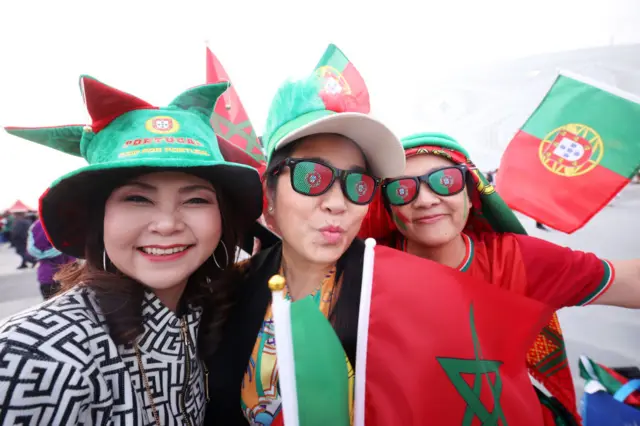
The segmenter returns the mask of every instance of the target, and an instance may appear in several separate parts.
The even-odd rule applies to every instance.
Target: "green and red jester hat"
[[[193,174],[208,180],[236,206],[243,206],[240,221],[243,227],[249,227],[261,214],[262,190],[258,172],[252,167],[225,160],[210,122],[212,112],[218,98],[228,87],[227,83],[203,85],[185,91],[165,107],[156,107],[134,96],[109,86],[89,76],[82,76],[80,80],[81,92],[92,121],[90,125],[74,125],[34,128],[6,127],[8,133],[71,155],[83,157],[89,164],[55,180],[39,200],[40,217],[48,237],[55,248],[74,257],[83,258],[89,219],[88,215],[89,207],[100,189],[108,190],[114,180],[130,174],[170,170],[177,170]]]

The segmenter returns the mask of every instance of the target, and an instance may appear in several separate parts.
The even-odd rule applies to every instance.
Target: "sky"
[[[251,1],[185,0],[178,2],[135,0],[90,1],[38,0],[26,2],[2,2],[0,9],[0,126],[34,126],[85,124],[89,119],[78,88],[78,77],[84,73],[156,105],[165,105],[185,89],[205,82],[205,39],[225,67],[259,135],[263,128],[271,98],[284,79],[309,74],[330,42],[338,45],[361,72],[371,93],[372,111],[400,135],[420,129],[420,119],[403,100],[450,73],[476,65],[538,54],[621,43],[640,42],[640,3],[634,0],[510,0],[384,1],[344,0],[333,2],[315,2],[296,0]],[[35,207],[40,194],[58,177],[85,164],[82,158],[72,157],[0,132],[0,211],[19,199]]]

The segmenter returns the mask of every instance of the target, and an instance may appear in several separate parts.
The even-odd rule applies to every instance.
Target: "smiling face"
[[[467,191],[465,190],[453,195],[444,196],[436,194],[422,181],[417,199],[407,205],[398,207],[392,205],[392,210],[397,220],[406,225],[397,227],[405,238],[425,246],[434,248],[445,245],[455,239],[462,231],[466,224],[471,206]],[[407,159],[404,176],[421,176],[433,170],[453,165],[454,163],[442,157],[433,155],[416,155]]]
[[[329,190],[323,194],[315,196],[304,195],[297,192],[291,186],[290,168],[285,166],[277,179],[275,190],[268,193],[273,212],[269,213],[270,219],[283,239],[283,247],[285,251],[292,252],[307,262],[321,264],[334,264],[347,249],[355,237],[367,212],[368,206],[354,204],[346,199],[338,178]],[[339,169],[365,171],[366,163],[363,155],[359,148],[349,139],[336,135],[317,135],[306,139],[298,144],[290,156],[297,159],[305,158],[316,159]]]
[[[159,172],[136,177],[113,191],[106,201],[104,220],[104,246],[109,260],[118,270],[155,291],[184,288],[188,279],[213,253],[220,240],[222,231],[221,215],[215,190],[210,182],[189,174],[177,172]]]

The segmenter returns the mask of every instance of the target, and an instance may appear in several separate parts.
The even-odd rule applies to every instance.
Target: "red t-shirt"
[[[479,234],[462,234],[467,248],[465,257],[457,269],[504,288],[542,302],[556,309],[571,306],[583,306],[593,302],[609,288],[614,278],[614,269],[609,261],[600,259],[593,254],[567,248],[530,236],[507,233],[494,233],[488,232]]]

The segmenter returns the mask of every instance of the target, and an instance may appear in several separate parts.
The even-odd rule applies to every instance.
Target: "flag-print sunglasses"
[[[389,203],[394,206],[401,206],[409,204],[416,199],[419,193],[422,181],[436,194],[442,196],[449,196],[457,194],[464,190],[468,171],[467,167],[463,165],[455,165],[433,170],[428,173],[421,176],[409,176],[387,179],[382,186],[382,191],[384,196]]]
[[[283,167],[288,166],[290,171],[291,186],[297,193],[308,196],[318,196],[327,192],[332,186],[337,178],[339,179],[342,191],[345,197],[351,202],[358,205],[368,205],[372,200],[378,187],[382,183],[382,179],[373,176],[359,171],[339,169],[319,160],[313,159],[285,158],[274,170],[274,174],[280,173]]]

